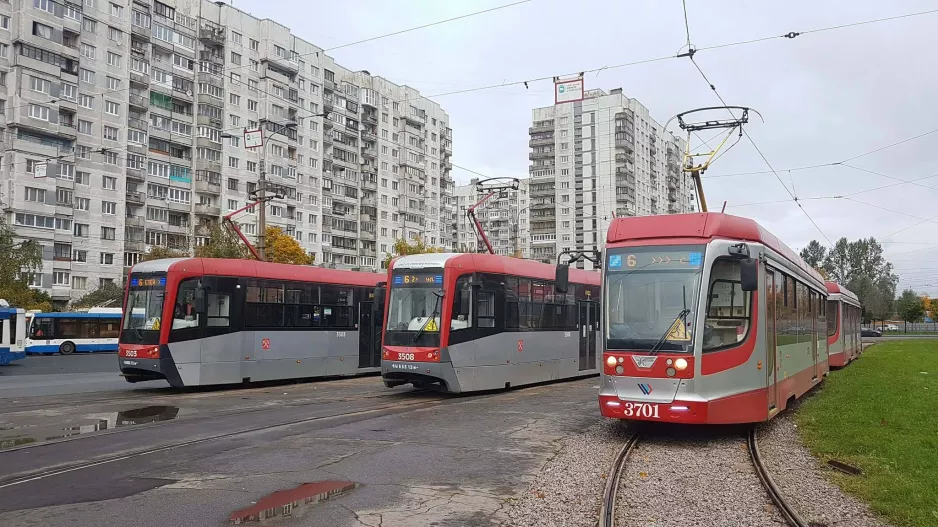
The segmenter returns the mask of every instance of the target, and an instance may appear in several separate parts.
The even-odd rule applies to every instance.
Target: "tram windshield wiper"
[[[651,355],[655,355],[665,343],[669,334],[670,334],[676,323],[686,324],[686,316],[690,313],[690,309],[684,307],[672,321],[664,333],[648,353]]]
[[[416,343],[419,338],[426,330],[426,328],[430,323],[439,313],[441,301],[444,295],[443,290],[437,291],[431,291],[436,297],[433,310],[430,316],[421,327],[414,336],[413,341],[411,341]],[[439,329],[439,323],[438,325],[438,331]]]

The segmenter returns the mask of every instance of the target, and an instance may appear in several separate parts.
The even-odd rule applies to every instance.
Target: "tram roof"
[[[702,213],[678,214],[616,218],[610,225],[607,235],[607,245],[636,240],[665,239],[671,238],[684,239],[728,239],[761,243],[782,255],[793,264],[820,283],[826,282],[822,276],[796,253],[774,235],[759,225],[755,220],[727,214],[706,212]]]
[[[860,306],[860,302],[857,295],[843,286],[836,282],[828,281],[824,283],[829,294],[841,294],[844,298],[854,301],[852,302],[848,302]]]
[[[180,259],[160,259],[140,263],[131,268],[131,273],[182,272],[208,275],[318,282],[373,287],[386,279],[386,274],[332,269],[310,266],[274,263],[243,259],[189,258]]]
[[[555,265],[524,259],[492,254],[468,253],[429,253],[425,254],[403,256],[392,260],[391,269],[427,269],[432,268],[463,269],[467,271],[489,273],[514,275],[553,281],[555,277],[556,269]],[[597,271],[588,271],[572,268],[568,271],[570,282],[600,286],[601,282],[601,274]]]

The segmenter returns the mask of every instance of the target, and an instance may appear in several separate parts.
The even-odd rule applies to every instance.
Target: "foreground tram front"
[[[751,220],[713,213],[619,219],[610,227],[604,265],[603,373],[599,398],[602,415],[611,418],[696,423],[742,423],[764,421],[783,408],[788,398],[800,396],[818,382],[826,371],[825,333],[823,283],[797,256]]]

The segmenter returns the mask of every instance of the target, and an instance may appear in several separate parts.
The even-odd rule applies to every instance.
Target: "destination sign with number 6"
[[[649,270],[656,269],[698,269],[702,264],[703,252],[695,250],[676,250],[669,248],[661,248],[657,247],[651,248],[637,247],[624,250],[609,251],[607,269],[611,272],[630,272],[645,269]]]
[[[440,274],[415,274],[410,273],[406,274],[393,276],[393,285],[435,285],[442,286],[443,280],[443,276]]]

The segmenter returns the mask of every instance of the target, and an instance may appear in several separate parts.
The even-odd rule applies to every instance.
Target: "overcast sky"
[[[765,117],[765,124],[755,118],[746,129],[786,184],[800,198],[833,196],[898,184],[842,199],[803,200],[802,205],[830,240],[874,236],[882,242],[906,286],[938,296],[938,220],[921,222],[938,214],[938,133],[851,161],[850,165],[905,180],[937,176],[910,184],[843,166],[788,172],[782,169],[841,161],[938,128],[935,100],[938,88],[934,49],[938,49],[938,13],[911,18],[700,52],[695,59],[728,104],[754,107]],[[534,0],[509,8],[330,52],[340,64],[412,86],[441,105],[450,114],[454,137],[454,163],[487,174],[527,177],[531,108],[553,104],[552,82],[433,97],[449,91],[569,73],[675,54],[686,42],[681,1]],[[742,0],[687,0],[691,38],[697,48],[934,9],[935,0],[754,2]],[[513,2],[509,0],[444,1],[428,0],[313,2],[306,0],[232,0],[235,6],[261,18],[270,18],[290,27],[297,36],[326,48]],[[754,148],[745,139],[708,170],[703,185],[712,211],[727,201],[727,212],[754,218],[797,251],[813,238],[827,244],[772,173],[730,177],[717,176],[769,170]],[[628,96],[639,99],[662,124],[677,112],[720,104],[688,59],[675,59],[587,74],[586,89],[621,87]],[[456,183],[466,183],[474,175],[454,168]]]

